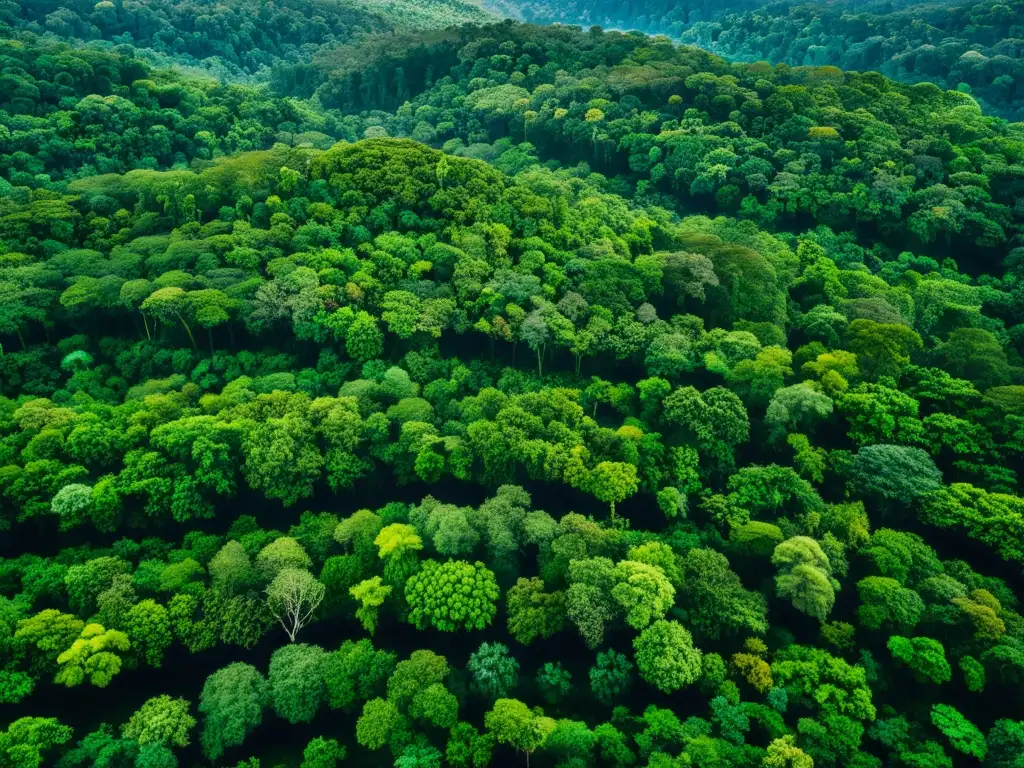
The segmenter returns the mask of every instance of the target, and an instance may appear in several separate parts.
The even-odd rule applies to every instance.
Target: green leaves
[[[389,585],[383,585],[381,577],[377,576],[364,580],[349,589],[351,595],[360,605],[356,612],[356,616],[369,634],[374,634],[377,625],[379,609],[394,588]]]
[[[93,623],[86,625],[71,646],[57,657],[58,671],[53,681],[71,688],[87,681],[98,688],[106,687],[117,673],[121,670],[122,660],[118,653],[127,651],[131,646],[128,636],[124,633],[116,630],[107,630],[101,625]]]
[[[887,646],[894,658],[907,665],[914,673],[917,678],[923,681],[938,684],[947,682],[951,679],[952,671],[945,657],[945,651],[941,643],[930,638],[924,637],[907,638],[895,635],[890,637]]]
[[[702,652],[694,647],[690,633],[681,625],[673,621],[659,620],[643,631],[634,641],[635,659],[641,675],[647,681],[665,693],[671,693],[696,681],[700,676]]]
[[[470,630],[481,630],[490,625],[496,613],[495,603],[500,593],[493,573],[480,562],[470,563],[464,561],[450,560],[444,563],[433,560],[425,560],[420,571],[406,581],[405,594],[410,610],[409,621],[420,629],[430,625],[443,631]]]
[[[960,714],[954,707],[943,704],[934,704],[931,710],[931,722],[949,741],[953,748],[962,753],[982,761],[986,756],[988,748],[983,735],[974,725]]]
[[[186,747],[190,742],[190,732],[197,722],[189,713],[190,703],[184,699],[162,695],[148,700],[136,711],[122,728],[122,736],[135,740],[142,746],[156,744],[167,747]]]
[[[796,536],[779,544],[773,552],[772,563],[780,569],[775,579],[778,596],[792,599],[795,608],[822,621],[827,617],[835,602],[835,590],[838,584],[831,576],[832,570],[829,559],[815,540],[805,536]]]
[[[271,657],[268,674],[270,703],[277,715],[293,724],[311,722],[326,698],[323,667],[327,654],[321,647],[305,644],[293,644],[277,649]]]
[[[201,738],[204,753],[210,760],[217,760],[227,748],[240,746],[248,735],[262,722],[263,710],[269,699],[269,691],[266,680],[260,672],[250,665],[239,662],[235,662],[215,672],[208,677],[201,692],[198,709],[204,717]]]

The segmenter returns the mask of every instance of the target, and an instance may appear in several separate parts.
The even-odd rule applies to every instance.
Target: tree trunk
[[[145,313],[141,313],[144,324],[147,340],[152,340],[152,338]]]
[[[212,327],[207,327],[208,335],[209,347],[211,356],[215,355],[214,354],[214,349],[212,333]]]
[[[190,339],[192,345],[195,350],[198,348],[193,334],[189,326],[184,319],[182,315],[178,312],[177,316],[181,323],[185,329]]]
[[[538,348],[537,352],[538,372],[538,377],[542,377],[542,348]]]

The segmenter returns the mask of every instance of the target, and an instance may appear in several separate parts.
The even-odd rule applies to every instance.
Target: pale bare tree
[[[293,567],[284,569],[277,574],[266,590],[268,607],[273,614],[279,621],[289,637],[290,642],[294,642],[299,631],[308,624],[325,595],[326,588],[307,570]]]

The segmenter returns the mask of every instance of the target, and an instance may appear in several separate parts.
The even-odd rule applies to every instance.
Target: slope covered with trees
[[[491,16],[472,0],[389,0],[370,4],[349,0],[232,0],[214,3],[190,0],[71,2],[67,0],[6,0],[0,7],[0,28],[14,35],[26,32],[63,40],[102,41],[158,54],[161,60],[205,69],[215,76],[233,78],[269,73],[270,68],[305,62],[316,50],[374,34],[439,28],[489,20]]]
[[[508,24],[367,38],[276,69],[268,85],[224,84],[158,69],[126,49],[77,48],[26,31],[4,42],[0,133],[0,765],[129,768],[379,765],[478,768],[490,765],[772,767],[1017,765],[1024,746],[1023,502],[1019,494],[1024,434],[1023,137],[1019,125],[985,115],[969,95],[826,67],[783,69],[736,63],[644,35]]]
[[[974,95],[990,112],[1018,120],[1024,117],[1024,71],[1022,41],[1024,34],[1024,4],[1017,0],[970,0],[954,3],[928,2],[793,2],[753,3],[742,0],[715,3],[654,0],[639,3],[597,2],[555,3],[494,0],[489,4],[502,15],[529,20],[641,30],[650,34],[665,34],[732,59],[793,65],[836,66],[845,70],[876,71],[909,83],[933,82],[945,89],[955,88]]]

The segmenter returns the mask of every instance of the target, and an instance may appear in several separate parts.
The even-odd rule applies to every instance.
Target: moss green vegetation
[[[19,26],[0,43],[0,720],[0,766],[19,768],[393,765],[401,768],[487,765],[745,767],[1018,766],[1024,747],[1023,501],[1018,494],[1024,444],[1024,130],[984,112],[968,94],[825,67],[779,68],[736,63],[644,35],[506,24],[312,42],[307,56],[254,39],[234,49],[267,53],[264,83],[219,81],[159,68],[134,48],[72,43]],[[415,3],[442,27],[459,6]],[[313,20],[318,7],[282,5]],[[70,21],[66,6],[41,18]]]

